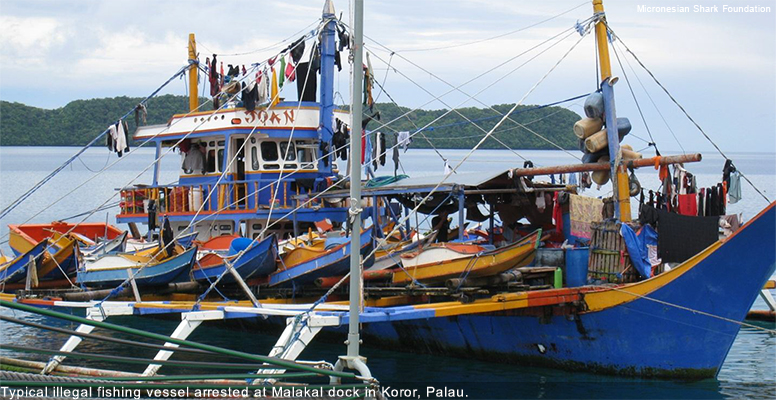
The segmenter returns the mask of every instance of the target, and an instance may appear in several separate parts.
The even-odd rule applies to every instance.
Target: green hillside
[[[19,103],[0,101],[0,145],[11,146],[61,146],[84,145],[139,102],[141,98],[117,97],[111,98],[73,101],[61,108],[51,110],[32,107]],[[512,118],[534,131],[565,148],[576,148],[576,140],[572,133],[572,126],[580,117],[574,112],[557,106],[542,109],[515,113]],[[471,148],[484,136],[484,132],[464,121],[466,120],[454,112],[431,124],[437,129],[423,131],[425,135],[437,148]],[[535,135],[506,120],[494,135],[513,149],[550,149],[554,147]],[[148,101],[148,124],[165,124],[171,115],[188,111],[188,98],[183,96],[164,95]],[[411,131],[424,126],[443,114],[447,110],[418,110],[406,117],[400,118],[389,126],[398,131]],[[486,131],[492,128],[500,118],[493,110],[476,108],[464,108],[459,111],[471,120],[487,119],[477,122]],[[411,109],[382,102],[374,107],[382,113],[382,122],[392,121]],[[429,142],[418,134],[411,145],[416,148],[430,148]],[[481,148],[504,148],[501,144],[489,138]],[[507,104],[493,107],[502,112],[507,112],[513,105]],[[134,131],[134,116],[127,119],[130,131]],[[517,111],[528,109],[533,106],[520,106]],[[375,128],[379,125],[374,121],[368,128]],[[390,128],[384,128],[384,132],[392,132]]]

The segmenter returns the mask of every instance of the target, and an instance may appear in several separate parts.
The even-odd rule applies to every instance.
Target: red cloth
[[[365,160],[365,153],[366,139],[366,135],[364,130],[362,130],[361,141],[361,163],[363,164]]]
[[[698,211],[697,206],[697,194],[678,194],[678,213],[682,215],[697,216]]]
[[[558,200],[559,192],[555,192],[553,199],[554,204],[553,211],[553,218],[555,221],[556,231],[561,234],[563,230],[563,225],[562,210],[561,206]]]

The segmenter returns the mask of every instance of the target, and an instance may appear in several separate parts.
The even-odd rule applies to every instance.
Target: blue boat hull
[[[243,280],[267,275],[275,271],[276,267],[277,249],[277,241],[275,235],[270,235],[254,245],[240,257],[237,264],[232,267],[239,273]],[[192,269],[192,276],[194,280],[208,282],[213,281],[226,272],[226,267],[223,263],[219,265]],[[232,274],[225,274],[220,283],[234,283],[235,280]]]
[[[772,203],[767,209],[714,251],[699,260],[693,267],[649,294],[594,312],[572,312],[569,307],[549,307],[444,317],[364,324],[363,329],[365,344],[414,351],[528,365],[538,365],[602,373],[696,379],[716,376],[740,328],[736,322],[743,321],[760,290],[776,269],[776,209]]]
[[[351,243],[349,240],[341,250],[330,253],[323,256],[295,266],[286,270],[280,270],[270,276],[270,280],[269,285],[277,287],[310,284],[314,282],[317,278],[323,277],[340,276],[347,274],[349,270],[349,266],[351,250]],[[361,255],[366,256],[371,253],[372,245],[372,227],[361,233]],[[374,261],[374,257],[370,257],[364,264],[365,269],[372,265]]]
[[[41,241],[25,254],[17,257],[8,264],[0,273],[0,283],[14,283],[23,280],[27,274],[27,268],[31,260],[32,260],[40,256],[45,250],[48,244],[47,241]]]
[[[134,277],[138,286],[147,286],[164,285],[174,281],[180,277],[184,277],[188,280],[188,272],[195,261],[196,251],[196,247],[192,247],[176,257],[155,265],[142,268]],[[123,283],[128,277],[128,269],[134,274],[139,268],[121,268],[121,269],[86,271],[79,271],[77,277],[77,283],[91,287],[114,287]]]

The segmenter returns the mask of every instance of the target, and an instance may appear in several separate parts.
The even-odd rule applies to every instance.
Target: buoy
[[[607,133],[607,129],[602,129],[602,130],[590,136],[585,139],[585,150],[590,153],[594,153],[608,146]],[[620,140],[630,132],[631,128],[631,124],[627,118],[617,118],[618,135]]]
[[[601,130],[603,126],[603,121],[599,118],[583,118],[575,123],[573,127],[574,134],[581,139],[585,139],[590,136]]]
[[[604,185],[609,181],[610,177],[610,170],[605,170],[603,171],[594,171],[591,175],[592,179],[596,184],[600,185]],[[604,163],[608,164],[610,159],[609,156],[603,156],[597,161],[600,163]]]
[[[599,119],[603,116],[604,108],[604,103],[602,94],[598,92],[594,92],[589,95],[586,99],[584,105],[584,109],[585,113],[588,118],[599,118]]]

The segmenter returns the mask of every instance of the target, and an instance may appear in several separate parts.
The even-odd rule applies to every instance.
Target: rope
[[[412,214],[416,214],[419,208],[451,175],[457,169],[482,145],[487,138],[491,136],[496,129],[507,119],[509,114],[515,110],[562,62],[579,44],[587,34],[587,30],[578,41],[573,44],[571,48],[567,50],[565,54],[544,74],[512,108],[510,112],[506,113],[488,133],[469,151],[465,157],[452,168],[450,172],[445,175],[436,185],[407,216],[403,217],[386,237],[389,237],[397,231],[397,227],[410,218]],[[378,246],[382,246],[386,243],[387,239],[382,239],[380,244],[366,257],[362,259],[361,264],[375,253]]]
[[[742,326],[764,331],[772,334],[776,334],[776,330],[770,329],[740,321],[735,320],[698,310],[654,298],[648,296],[635,293],[615,287],[603,286],[598,286],[598,288],[607,289],[612,289],[618,291],[640,298],[687,311],[697,314],[710,317]]]
[[[567,102],[584,98],[590,95],[591,92],[562,100],[532,107],[516,110],[508,115],[510,116],[553,106]],[[430,126],[423,129],[424,130],[433,130],[456,126],[465,125],[471,122],[471,123],[494,119],[498,118],[504,115],[500,113],[499,115],[474,119],[468,121],[464,121],[435,126]]]
[[[432,72],[422,67],[403,56],[399,54],[399,57],[454,89],[452,89],[439,97],[449,94],[453,91],[457,91],[475,101],[501,115],[499,111],[477,99],[476,96],[482,93],[496,84],[542,54],[572,35],[576,31],[571,27],[543,42],[515,56],[495,67],[456,87]],[[460,88],[499,67],[560,36],[572,29],[571,33],[549,47],[543,50],[522,64],[512,70],[505,75],[484,88],[472,96],[461,90]],[[522,127],[531,133],[562,151],[579,160],[581,159],[562,147],[541,135],[510,118],[507,118],[512,122]],[[446,105],[451,110],[441,116],[444,116],[454,111],[466,119],[457,109],[457,107],[451,107],[440,99],[436,99]],[[408,77],[402,74],[407,79],[417,86],[431,95],[431,93]],[[367,37],[378,45],[390,51],[390,49],[373,39],[367,36]],[[589,24],[593,19],[590,18],[583,23]],[[587,31],[583,32],[586,36]],[[438,121],[436,118],[433,122]],[[480,126],[479,128],[484,131]]]
[[[76,154],[71,157],[27,191],[0,212],[0,219],[4,218],[7,214],[15,208],[62,170],[82,154],[91,146],[95,143],[107,133],[110,129],[106,129],[80,149]],[[138,104],[144,104],[158,93],[173,80],[190,68],[191,64],[190,64],[183,67],[158,88]],[[119,120],[127,118],[130,114],[134,112],[135,108],[124,114]]]
[[[569,13],[581,7],[589,4],[589,2],[584,2],[576,6],[561,13],[533,24],[520,28],[516,30],[494,36],[487,38],[464,43],[444,46],[421,49],[410,49],[400,50],[403,52],[411,52],[430,51],[441,50],[471,45],[481,43],[511,35],[532,28],[550,21]]]
[[[607,24],[607,29],[610,31],[611,35],[619,40],[628,53],[630,53],[639,64],[650,76],[655,82],[666,94],[671,100],[695,126],[700,132],[726,160],[730,160],[727,156],[694,119],[689,114],[684,107],[680,104],[660,81],[656,77],[630,49],[622,40],[621,38],[614,33]],[[739,173],[766,202],[770,203],[769,198],[763,194],[759,188],[746,176],[739,170]]]
[[[624,68],[619,56],[619,54],[615,46],[611,46],[616,57],[617,61],[624,76],[628,87],[636,106],[642,120],[648,133],[650,140],[647,147],[654,146],[657,155],[661,155],[658,149],[655,141],[648,124],[645,118],[637,98],[631,84],[626,71]],[[677,142],[684,153],[686,153],[684,149],[677,139]]]

